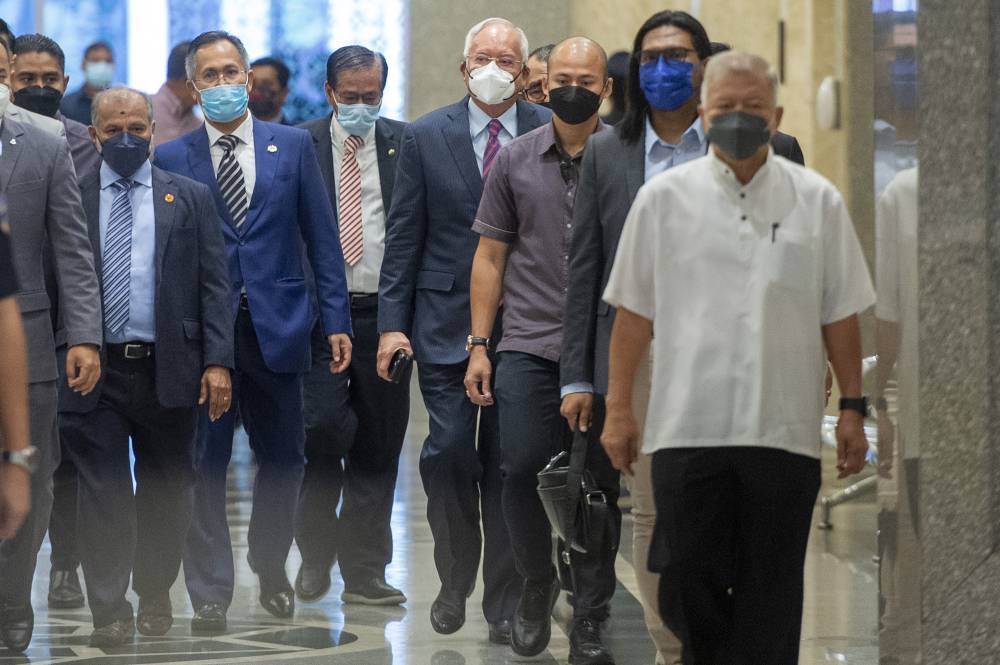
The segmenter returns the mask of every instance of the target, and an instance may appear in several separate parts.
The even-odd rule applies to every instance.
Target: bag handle
[[[588,443],[588,433],[577,430],[573,433],[566,483],[567,483],[567,504],[575,510],[580,498],[583,474],[585,465]],[[568,547],[572,547],[576,536],[576,519],[569,519],[567,525],[566,542]]]

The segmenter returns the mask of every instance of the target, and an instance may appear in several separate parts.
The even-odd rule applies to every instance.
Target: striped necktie
[[[502,124],[498,119],[494,118],[488,123],[487,127],[489,136],[485,149],[483,159],[483,178],[485,179],[489,171],[493,161],[501,146],[498,137],[499,133],[502,128]]]
[[[363,138],[351,134],[344,143],[344,152],[341,164],[338,203],[341,245],[346,263],[350,266],[356,265],[361,259],[363,252],[363,224],[361,198],[361,176],[356,152],[363,143]]]
[[[235,149],[240,139],[232,135],[223,135],[217,141],[224,151],[219,167],[217,176],[218,184],[224,200],[233,220],[234,227],[239,229],[245,221],[248,207],[248,200],[243,172],[236,158]]]
[[[113,333],[123,329],[129,318],[129,307],[133,215],[130,193],[134,183],[131,179],[122,178],[112,184],[115,192],[107,224],[102,259],[102,285],[104,320],[105,328]]]

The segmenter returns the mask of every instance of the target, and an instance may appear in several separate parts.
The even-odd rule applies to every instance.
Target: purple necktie
[[[499,120],[494,118],[487,125],[489,136],[485,149],[483,159],[483,177],[485,180],[493,161],[500,149],[500,143],[498,139],[498,135],[502,128],[502,124]]]

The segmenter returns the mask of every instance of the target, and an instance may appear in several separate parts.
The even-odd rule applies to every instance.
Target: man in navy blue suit
[[[351,325],[344,267],[337,226],[310,136],[307,131],[252,119],[247,111],[248,93],[254,82],[245,48],[239,39],[223,31],[203,32],[191,42],[185,64],[189,85],[197,92],[207,125],[157,148],[155,164],[204,183],[211,188],[222,223],[229,261],[232,311],[235,321],[235,355],[234,398],[259,465],[248,535],[248,564],[259,575],[261,605],[274,616],[289,617],[294,613],[294,593],[284,570],[292,540],[295,509],[304,468],[304,437],[301,378],[310,365],[310,334],[316,317],[306,280],[303,244],[315,277],[321,325],[331,350],[330,371],[344,372],[351,360]],[[184,552],[185,579],[195,612],[191,629],[201,632],[223,632],[234,583],[232,547],[226,517],[226,471],[231,454],[234,423],[233,411],[212,424],[203,409],[195,493],[195,512]]]
[[[132,607],[125,597],[130,578],[139,597],[138,630],[145,635],[164,635],[173,622],[169,590],[178,573],[191,510],[197,404],[206,403],[213,419],[230,407],[233,340],[229,306],[229,282],[222,233],[211,194],[204,185],[150,166],[148,157],[153,130],[150,98],[134,89],[116,88],[97,93],[92,106],[95,119],[89,133],[100,148],[104,164],[79,182],[96,266],[101,279],[104,312],[103,376],[94,391],[85,396],[72,392],[64,382],[60,387],[60,435],[78,473],[80,551],[95,630],[89,643],[95,647],[117,647],[131,639],[134,631]],[[134,498],[129,458],[129,438],[134,442],[136,485]]]
[[[466,598],[472,593],[479,565],[480,550],[484,551],[484,614],[490,626],[490,641],[509,643],[510,621],[521,592],[522,581],[514,566],[508,531],[500,508],[500,458],[495,407],[479,408],[468,400],[463,383],[470,345],[489,344],[489,339],[468,337],[470,271],[479,236],[470,230],[483,191],[483,177],[501,146],[549,121],[550,113],[545,109],[517,99],[527,71],[528,45],[523,31],[505,19],[490,18],[472,27],[466,37],[460,70],[471,95],[419,118],[403,132],[392,204],[386,224],[386,245],[379,285],[379,374],[385,379],[392,356],[401,348],[416,355],[421,392],[430,418],[430,432],[421,452],[420,471],[428,502],[427,512],[435,543],[434,558],[442,587],[429,613],[433,629],[444,634],[455,632],[464,624]]]

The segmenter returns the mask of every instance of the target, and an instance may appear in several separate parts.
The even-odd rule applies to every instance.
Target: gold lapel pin
[[[276,153],[278,150],[277,146],[273,144],[269,144],[266,149],[269,153]]]
[[[394,155],[396,151],[394,148],[390,148],[388,151],[388,155],[391,156],[393,156]]]
[[[165,202],[169,203],[173,202],[175,198],[173,194],[169,193],[167,193],[164,197]]]

